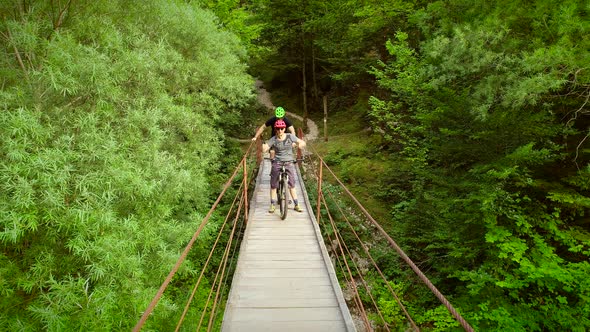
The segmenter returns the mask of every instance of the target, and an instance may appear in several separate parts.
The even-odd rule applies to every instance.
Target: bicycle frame
[[[289,175],[285,166],[290,163],[297,163],[298,160],[282,161],[277,160],[273,162],[280,163],[277,191],[277,202],[279,206],[280,216],[282,220],[286,219],[287,214],[288,210],[288,194],[290,196],[288,182],[289,184]],[[268,157],[264,159],[269,159]]]
[[[288,198],[289,192],[288,194],[289,188],[288,184],[289,182],[289,175],[286,170],[286,166],[285,165],[289,162],[281,162],[281,167],[279,171],[279,181],[277,189],[277,199],[279,207],[281,219],[285,220],[288,212]]]

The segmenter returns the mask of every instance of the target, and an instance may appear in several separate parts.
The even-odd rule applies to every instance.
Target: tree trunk
[[[303,52],[302,69],[302,74],[303,84],[302,88],[303,104],[303,127],[306,131],[306,126],[308,114],[307,105],[307,96],[306,92],[307,88],[306,75],[306,63],[305,40],[305,34],[303,30],[303,25],[301,25],[302,47]]]
[[[315,54],[314,39],[314,35],[312,34],[311,40],[312,60],[312,74],[313,94],[313,98],[314,106],[318,99],[318,93],[316,76],[315,63]]]

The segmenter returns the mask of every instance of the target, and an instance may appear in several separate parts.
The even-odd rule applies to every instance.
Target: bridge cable
[[[421,331],[418,327],[407,310],[405,306],[401,301],[396,292],[392,289],[383,273],[375,261],[366,245],[363,242],[344,212],[332,193],[328,191],[328,195],[332,198],[332,200],[338,209],[354,235],[363,249],[367,256],[370,260],[374,267],[381,277],[388,289],[390,293],[394,298],[404,313],[406,317],[410,322],[412,326],[416,331]]]
[[[342,216],[347,223],[350,229],[356,238],[366,254],[373,264],[375,268],[379,273],[388,287],[394,297],[397,301],[399,306],[404,312],[411,323],[415,330],[419,331],[419,330],[412,319],[407,312],[404,305],[401,302],[395,293],[391,288],[379,268],[376,264],[370,253],[362,241],[337,201],[332,193],[328,191],[328,194],[340,212]],[[374,306],[386,329],[389,331],[388,323],[385,320],[372,295],[368,287],[364,278],[355,262],[353,261],[356,268],[366,290],[372,301]],[[342,239],[347,251],[349,250],[343,238]],[[348,254],[352,257],[352,254]]]
[[[228,221],[229,217],[234,209],[235,204],[238,197],[241,199],[240,204],[242,204],[244,200],[244,192],[242,191],[244,184],[243,180],[237,190],[236,194],[227,214],[222,227],[219,232],[216,240],[211,250],[208,258],[202,270],[198,280],[185,307],[181,318],[176,328],[175,332],[179,331],[181,325],[184,319],[200,283],[200,281],[211,258]],[[250,167],[250,174],[248,186],[252,184],[255,180],[254,174],[257,170],[257,167]],[[236,254],[239,241],[235,241],[235,245],[233,250],[231,250],[232,254],[230,261],[233,262]],[[227,285],[227,280],[232,272],[228,272],[223,283],[222,294]],[[246,218],[240,224],[240,229],[237,234],[243,234],[242,232]],[[205,309],[208,307],[210,299],[210,295],[204,308]],[[197,330],[199,329],[202,322],[203,317],[202,315]],[[239,211],[236,212],[236,216],[240,216]],[[247,213],[246,209],[243,213]],[[241,236],[237,235],[239,239]]]
[[[222,269],[223,261],[224,256],[225,258],[225,253],[227,250],[227,245],[224,250],[224,254],[220,263],[217,268],[216,274],[212,284],[211,285],[205,305],[203,307],[201,314],[200,319],[197,326],[196,331],[199,331],[205,317],[208,308],[210,304],[211,298],[214,292],[215,287],[217,284],[219,277],[220,270]],[[211,317],[213,314],[213,310],[212,308],[210,315]]]
[[[466,331],[470,332],[474,331],[467,321],[460,315],[452,305],[422,272],[389,235],[372,217],[362,205],[341,181],[316,152],[316,154],[326,168],[349,196],[357,205],[365,215],[387,240],[391,246],[395,249],[402,258],[412,269],[434,294],[462,326]]]
[[[242,207],[244,205],[244,215],[248,213],[247,208],[247,193],[241,190],[244,182],[241,182],[241,187],[237,190],[240,195],[240,202],[235,216],[234,225],[231,232],[230,239],[226,247],[222,264],[223,264],[223,268],[217,289],[216,295],[210,317],[207,331],[211,331],[213,323],[218,312],[217,309],[217,302],[219,295],[223,293],[227,285],[227,281],[231,273],[232,272],[225,273],[226,268],[229,261],[233,262],[237,251],[238,241],[236,241],[233,250],[231,248],[239,218]],[[248,186],[255,181],[254,173],[257,169],[255,167],[251,167],[251,172],[252,172]],[[239,223],[240,227],[239,233],[240,235],[246,222],[246,216],[244,216],[243,222]],[[229,259],[229,253],[232,253],[231,259]],[[201,322],[200,321],[197,330],[199,330]],[[245,170],[243,176],[247,176]],[[225,279],[223,282],[222,280],[225,274]]]
[[[330,225],[335,236],[333,241],[329,231],[328,226],[324,227],[331,249],[334,242],[340,250],[341,254],[338,254],[338,249],[333,249],[338,266],[342,272],[347,284],[352,287],[353,299],[356,309],[357,309],[366,329],[370,331],[372,330],[368,317],[358,290],[357,284],[352,274],[348,265],[348,259],[342,248],[341,243],[344,243],[344,239],[340,236],[326,201],[323,192],[318,187],[318,196],[323,204],[319,204],[318,205],[318,209],[323,205],[325,209]],[[318,212],[318,223],[321,224],[321,216]],[[312,162],[312,167],[317,177],[317,172]],[[354,264],[354,259],[351,255],[350,259]],[[346,267],[349,273],[346,273],[343,263]]]
[[[342,261],[343,258],[338,254],[336,249],[332,249],[333,243],[337,243],[336,244],[337,247],[338,245],[337,239],[333,240],[326,226],[324,229],[325,229],[328,240],[329,246],[331,251],[334,252],[334,256],[339,269],[336,271],[342,271],[345,281],[347,285],[352,285],[353,281],[351,277],[349,277],[349,275],[344,272],[344,267]],[[361,312],[361,303],[359,303],[359,299],[356,295],[356,292],[353,298],[354,304],[359,312]],[[322,222],[321,218],[318,222],[318,224]]]
[[[322,201],[325,207],[333,230],[336,237],[336,241],[340,250],[346,267],[348,272],[355,295],[358,299],[360,306],[362,317],[368,331],[372,330],[370,325],[366,311],[362,303],[356,282],[349,267],[347,257],[342,247],[342,243],[346,248],[346,246],[343,239],[340,235],[333,219],[329,210],[324,196],[322,194]],[[354,264],[354,260],[351,255],[350,259]],[[347,247],[346,249],[350,256],[350,253]]]
[[[245,200],[243,195],[241,195],[240,203],[237,210],[232,229],[226,249],[222,263],[223,267],[220,278],[219,279],[219,283],[217,287],[216,294],[213,304],[213,306],[209,320],[208,331],[211,331],[217,307],[217,304],[223,279],[225,274],[228,261],[229,254],[237,225],[242,207]]]
[[[398,304],[415,331],[421,331],[418,327],[407,310],[405,306],[401,301],[396,293],[391,287],[387,280],[373,258],[368,249],[364,244],[356,232],[339,204],[330,191],[327,191],[344,219],[345,219],[353,233],[382,279],[387,288]],[[321,171],[319,175],[317,168],[313,162],[310,165],[313,172],[318,179],[318,195],[322,200],[324,195],[321,188]],[[387,330],[389,331],[388,325],[381,313],[372,296],[372,293],[368,291],[367,285],[365,284],[367,292],[371,298],[376,309]],[[337,261],[342,271],[343,269],[339,255],[336,255]],[[326,203],[324,204],[329,214],[329,209]],[[359,307],[357,301],[355,297],[355,303],[358,309]],[[329,233],[327,233],[330,242],[332,241]],[[359,271],[359,275],[362,277]],[[320,218],[318,214],[318,219]]]
[[[338,248],[340,246],[338,237],[333,241],[327,226],[323,228],[327,231],[326,232],[328,239],[329,246],[334,253],[337,264],[338,262],[339,271],[342,271],[344,277],[347,285],[352,285],[354,294],[353,298],[354,304],[356,308],[361,315],[361,317],[366,326],[369,326],[368,319],[365,313],[363,305],[357,290],[354,278],[350,275],[346,273],[343,265],[342,260],[346,260],[345,254],[341,259],[341,255],[338,254],[337,249],[332,249],[334,242]],[[324,199],[324,194],[319,190],[321,189],[318,185],[318,195],[322,200],[325,210],[328,215],[329,219],[331,219],[330,211]],[[322,204],[319,203],[317,207],[318,209],[317,221],[320,226],[322,222],[321,215],[319,214],[319,210]],[[316,175],[316,177],[318,172],[315,168],[314,163],[309,164]],[[336,230],[333,226],[334,234],[336,234]]]
[[[215,280],[210,291],[205,308],[209,305],[209,303],[213,290],[213,289],[217,283],[217,291],[215,293],[215,297],[209,320],[207,331],[211,331],[213,322],[215,317],[217,313],[216,307],[218,298],[220,293],[221,293],[220,288],[223,283],[223,288],[224,290],[226,285],[229,274],[224,273],[228,262],[228,257],[230,250],[232,253],[232,262],[233,260],[237,246],[237,240],[233,252],[231,249],[232,244],[238,219],[243,205],[245,208],[245,198],[243,190],[242,192],[243,182],[242,182],[238,192],[240,196],[240,201],[237,212],[236,212],[231,234],[230,239],[227,244],[224,253],[222,261],[218,269]],[[198,326],[196,330],[199,330],[203,320],[205,312],[203,310]],[[224,266],[220,277],[219,278],[219,285],[217,282],[221,266]],[[240,223],[240,232],[244,224],[245,223]],[[224,274],[226,274],[226,278],[223,282]],[[250,177],[252,182],[253,177]],[[251,169],[254,171],[254,168]]]
[[[341,255],[337,253],[337,249],[331,249],[334,253],[336,261],[338,265],[339,270],[336,271],[342,271],[346,284],[347,285],[352,285],[354,282],[353,278],[346,273],[343,264],[342,260],[346,259],[345,257],[341,257]],[[358,296],[358,292],[355,292],[353,288],[353,294],[352,300],[358,312],[362,314],[363,309],[361,308],[362,304],[360,301],[360,297]],[[338,240],[336,239],[332,240],[330,232],[325,228],[327,237],[331,248],[333,243],[336,243],[336,247],[338,247]],[[368,324],[363,318],[363,323]],[[320,221],[321,223],[321,218]]]
[[[238,234],[242,234],[242,231],[246,221],[247,207],[247,193],[243,191],[244,181],[241,181],[238,190],[240,197],[240,202],[235,215],[234,225],[227,244],[223,262],[223,269],[222,274],[219,280],[218,288],[216,292],[216,296],[209,322],[208,331],[211,331],[213,322],[218,313],[216,309],[217,300],[220,294],[223,294],[227,284],[231,272],[225,273],[226,268],[229,261],[233,262],[237,251],[238,241],[236,241],[233,250],[231,248],[239,218],[242,207],[244,207],[244,217],[243,222],[239,223],[240,227]],[[248,186],[255,181],[254,173],[257,169],[254,167],[250,167],[251,171],[250,182],[249,181]],[[229,259],[229,253],[232,253],[231,259]],[[247,176],[246,171],[245,171],[243,176]],[[245,160],[243,165],[246,165]],[[225,274],[225,280],[223,280]],[[223,285],[221,289],[219,288]]]
[[[247,198],[247,193],[242,191],[241,187],[237,190],[242,193],[241,198],[243,204],[244,202],[244,216],[243,220],[239,224],[239,229],[237,233],[237,242],[236,240],[232,251],[231,249],[232,255],[230,261],[233,264],[236,260],[236,255],[239,251],[239,247],[240,243],[239,239],[242,239],[244,234],[244,227],[246,226],[247,220],[248,207],[246,203]],[[229,277],[234,275],[236,266],[231,264],[230,267],[234,267],[226,275],[224,282],[224,286],[222,290],[222,294],[224,293],[227,286]],[[255,177],[252,175],[257,171],[257,167],[251,167],[251,175],[249,178],[248,188],[255,180]],[[236,216],[239,216],[239,212],[237,212]]]
[[[416,331],[420,331],[407,310],[401,301],[396,293],[391,287],[388,282],[386,277],[385,277],[368,250],[354,229],[354,228],[346,216],[346,215],[339,204],[330,191],[328,191],[328,195],[330,196],[343,217],[365,252],[387,287],[391,294],[395,299],[407,318],[410,322],[412,326]],[[388,325],[378,308],[371,294],[368,290],[366,283],[365,287],[372,300],[375,307],[381,319],[385,325],[385,328],[389,331]],[[311,167],[316,176],[318,176],[318,172],[316,167],[311,162]],[[341,264],[339,260],[339,256],[337,256],[338,262],[342,270]],[[319,192],[320,198],[324,196],[322,192]],[[326,210],[329,211],[327,204],[323,204],[326,206]],[[329,239],[331,242],[331,238],[328,232]],[[363,276],[359,272],[359,275]]]
[[[196,331],[200,330],[201,325],[203,322],[206,312],[206,310],[209,306],[209,304],[215,288],[218,282],[218,279],[220,284],[223,277],[219,277],[220,272],[224,266],[225,257],[228,250],[228,246],[230,243],[229,240],[226,244],[222,258],[222,260],[219,265],[213,282],[210,289],[206,303],[204,306]],[[214,316],[214,306],[211,310],[210,317]],[[243,194],[240,198],[240,203],[240,208],[243,201]],[[232,229],[232,233],[235,228],[235,220]],[[228,215],[229,218],[229,212]],[[216,295],[217,298],[217,292]]]
[[[133,332],[139,332],[153,311],[167,287],[185,259],[197,238],[198,237],[227,190],[236,176],[238,171],[245,162],[248,154],[252,148],[253,143],[251,143],[239,164],[236,167],[233,173],[225,184],[220,194],[199,226],[197,230],[185,248],[183,252],[170,272],[154,297],[133,329]]]
[[[234,208],[234,206],[238,197],[237,193],[222,225],[215,241],[211,249],[208,257],[205,263],[202,268],[198,279],[185,306],[184,310],[174,332],[178,332],[182,324],[191,304],[195,294],[199,286],[203,276],[205,272],[217,246],[225,228],[231,212]],[[241,185],[237,192],[241,191],[242,186]]]

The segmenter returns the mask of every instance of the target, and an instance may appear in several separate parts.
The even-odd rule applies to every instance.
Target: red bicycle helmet
[[[274,128],[286,128],[286,124],[282,119],[281,121],[280,119],[276,121],[274,125]]]

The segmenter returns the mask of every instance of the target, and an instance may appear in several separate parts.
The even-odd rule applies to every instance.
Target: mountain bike
[[[288,187],[289,179],[289,175],[286,170],[286,165],[290,163],[297,163],[296,159],[291,161],[277,161],[280,165],[279,176],[279,180],[277,190],[277,202],[279,206],[280,216],[282,220],[286,219],[287,214],[288,210],[288,205],[289,185]]]
[[[289,201],[288,197],[289,193],[289,185],[288,187],[289,179],[289,175],[286,169],[286,165],[290,163],[297,163],[297,160],[285,161],[280,161],[276,160],[273,162],[281,164],[280,165],[277,190],[277,202],[279,206],[280,216],[282,220],[286,219],[288,208]]]

